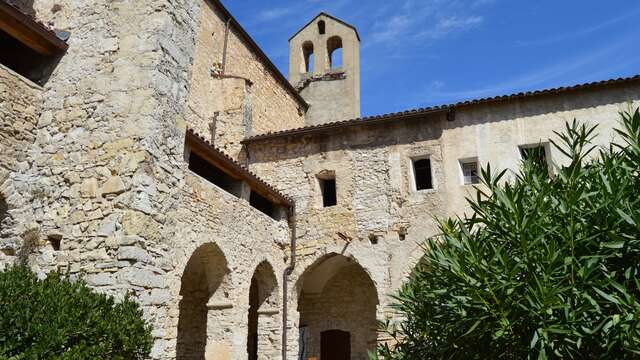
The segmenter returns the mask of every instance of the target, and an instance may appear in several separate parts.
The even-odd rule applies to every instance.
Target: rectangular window
[[[420,191],[421,190],[433,189],[432,175],[431,168],[431,163],[429,157],[424,159],[413,160],[414,179],[415,181],[416,190]]]
[[[548,164],[546,150],[546,146],[543,144],[540,144],[531,146],[530,145],[520,146],[519,150],[522,161],[526,161],[532,158],[533,162],[544,169],[548,169]]]
[[[466,185],[476,184],[479,183],[478,170],[478,165],[477,160],[461,160],[460,162],[463,180],[463,184]]]
[[[216,185],[222,189],[240,198],[242,182],[233,178],[192,151],[189,155],[189,170],[190,170],[208,181]]]
[[[336,182],[335,178],[328,178],[324,179],[320,178],[319,181],[323,199],[323,206],[328,207],[337,206],[337,201]]]

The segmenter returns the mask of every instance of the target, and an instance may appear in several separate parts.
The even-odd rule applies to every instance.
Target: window
[[[329,57],[330,65],[330,69],[335,69],[343,66],[343,47],[341,38],[337,36],[332,36],[327,42],[327,49]]]
[[[418,191],[422,190],[433,189],[432,175],[431,170],[431,163],[429,158],[419,159],[413,160],[413,165],[414,177],[416,189]]]
[[[462,175],[463,184],[466,185],[476,184],[479,183],[478,170],[478,163],[476,159],[470,160],[461,160],[460,163]]]
[[[544,169],[548,170],[548,166],[546,144],[539,144],[537,145],[528,145],[520,146],[519,150],[521,158],[524,161],[532,160],[534,164],[539,166]]]
[[[314,46],[312,42],[305,42],[302,49],[304,61],[304,66],[303,73],[309,73],[313,72],[314,68]]]
[[[324,35],[326,30],[325,31],[326,26],[325,21],[322,20],[318,22],[318,27],[319,33],[320,35]]]
[[[319,178],[319,182],[322,195],[323,203],[323,207],[331,207],[337,205],[337,201],[336,182],[335,177],[331,178]]]
[[[216,185],[222,189],[238,197],[240,197],[242,185],[241,181],[233,178],[192,151],[189,155],[189,169],[206,180]]]

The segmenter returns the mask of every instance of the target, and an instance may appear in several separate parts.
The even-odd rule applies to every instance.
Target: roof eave
[[[56,36],[56,34],[45,26],[4,1],[0,1],[0,29],[12,36],[36,52],[42,55],[49,56],[64,53],[68,48],[68,44]]]

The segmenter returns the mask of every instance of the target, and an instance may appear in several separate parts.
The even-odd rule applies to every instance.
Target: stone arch
[[[314,69],[315,56],[314,55],[314,44],[310,41],[305,41],[302,46],[302,57],[303,55],[302,67],[300,70],[301,73],[313,73]]]
[[[327,41],[327,53],[329,61],[329,67],[332,69],[339,68],[343,66],[343,44],[342,39],[338,36],[331,36]]]
[[[280,326],[277,316],[279,313],[279,302],[278,281],[272,266],[269,262],[263,261],[256,268],[252,277],[249,294],[248,328],[247,351],[249,360],[270,359],[277,357],[278,353],[279,330]]]
[[[298,281],[297,288],[299,296],[298,309],[300,316],[300,358],[321,358],[322,334],[332,331],[339,331],[348,333],[350,338],[350,358],[354,359],[367,358],[367,352],[375,348],[377,339],[377,322],[376,315],[379,302],[378,293],[375,284],[365,269],[352,258],[336,253],[331,253],[319,259],[306,269]]]
[[[228,310],[233,307],[229,300],[230,288],[229,278],[230,274],[225,255],[216,244],[209,243],[196,248],[186,265],[181,280],[176,356],[178,360],[186,359],[205,359],[205,354],[222,352],[231,350],[231,339],[228,339],[233,322]]]

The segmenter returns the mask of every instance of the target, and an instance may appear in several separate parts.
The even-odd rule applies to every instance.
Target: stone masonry
[[[519,148],[543,144],[551,168],[564,159],[547,144],[564,122],[575,119],[599,125],[598,144],[606,145],[614,138],[617,112],[640,105],[640,77],[348,121],[340,114],[359,114],[359,83],[338,91],[296,91],[303,73],[290,74],[290,84],[218,0],[147,0],[145,3],[107,0],[11,0],[20,9],[51,29],[69,31],[68,48],[44,85],[37,85],[0,63],[0,269],[23,261],[39,273],[67,269],[74,277],[83,277],[93,289],[119,297],[130,291],[141,305],[154,333],[153,359],[321,359],[324,346],[346,342],[351,359],[366,359],[366,352],[385,338],[375,332],[376,321],[392,316],[391,297],[421,257],[420,241],[437,233],[434,217],[456,216],[467,211],[464,199],[474,188],[464,183],[461,164],[468,162],[515,170],[521,160]],[[342,35],[345,56],[354,57],[358,68],[349,69],[359,80],[359,40],[346,38],[355,29],[328,15],[316,17],[304,31],[319,31],[318,21],[325,21],[324,41]],[[198,133],[213,148],[204,159],[210,169],[194,168],[189,134]],[[414,160],[430,159],[431,189],[417,190]],[[324,206],[327,180],[335,181],[336,206]],[[348,97],[350,109],[322,108],[332,97]],[[303,59],[302,43],[291,42],[292,58]],[[330,67],[312,76],[333,81]]]

